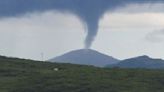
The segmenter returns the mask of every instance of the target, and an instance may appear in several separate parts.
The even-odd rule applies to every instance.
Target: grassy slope
[[[130,69],[103,69],[90,66],[84,66],[68,64],[59,64],[40,62],[34,62],[30,60],[12,59],[7,58],[3,57],[0,57],[0,92],[164,92],[164,71],[156,70],[152,70]],[[52,70],[57,67],[61,70],[57,71]]]

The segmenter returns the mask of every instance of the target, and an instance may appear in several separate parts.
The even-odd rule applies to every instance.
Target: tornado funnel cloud
[[[87,22],[86,26],[87,24],[87,33],[85,41],[85,49],[89,49],[92,45],[92,43],[93,43],[98,31],[98,27],[99,21],[97,20],[94,20]]]
[[[0,19],[10,17],[22,16],[22,15],[35,12],[43,12],[53,10],[61,12],[68,12],[73,14],[79,17],[82,21],[82,22],[86,23],[87,29],[87,35],[85,41],[85,48],[88,49],[90,48],[97,34],[98,30],[98,26],[100,18],[108,11],[112,12],[113,11],[128,5],[131,4],[152,4],[152,5],[156,3],[160,4],[164,4],[164,0],[0,0]],[[155,11],[153,12],[158,11],[164,12],[163,10],[154,10]],[[138,12],[141,10],[135,10],[132,12]],[[143,12],[142,9],[141,12]]]

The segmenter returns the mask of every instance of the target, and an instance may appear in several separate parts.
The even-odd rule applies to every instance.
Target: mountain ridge
[[[60,56],[58,56],[49,60],[49,61],[54,62],[70,63],[77,64],[87,65],[91,65],[100,67],[104,67],[105,65],[118,63],[121,60],[116,59],[111,56],[106,55],[99,52],[95,50],[89,49],[80,49],[78,50],[74,50],[66,53]]]
[[[113,67],[128,68],[141,68],[156,69],[164,69],[164,60],[160,59],[158,59],[152,58],[146,55],[142,55],[144,56],[140,56],[127,59],[123,60],[120,62],[116,64],[106,66],[109,67]]]

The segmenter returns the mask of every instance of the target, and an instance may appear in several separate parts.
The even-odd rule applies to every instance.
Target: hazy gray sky
[[[84,40],[86,35],[85,31],[85,27],[78,17],[70,13],[62,13],[54,11],[48,11],[40,13],[35,12],[19,17],[13,17],[0,19],[0,54],[3,55],[16,57],[33,59],[40,60],[41,58],[41,53],[44,53],[44,59],[49,59],[53,57],[57,56],[74,49],[80,49],[84,47]],[[99,23],[99,31],[97,36],[92,46],[92,48],[108,55],[115,57],[119,59],[123,59],[140,55],[148,55],[152,57],[159,58],[164,58],[164,53],[163,49],[164,45],[164,12],[152,12],[150,11],[163,9],[164,7],[162,4],[155,4],[151,9],[146,5],[130,5],[124,8],[118,9],[117,11],[113,12],[106,13]],[[133,13],[134,10],[142,10],[143,12],[136,13],[138,12]]]

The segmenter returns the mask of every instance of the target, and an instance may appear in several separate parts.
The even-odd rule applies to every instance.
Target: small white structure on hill
[[[52,70],[56,71],[59,71],[59,68],[55,68]]]

